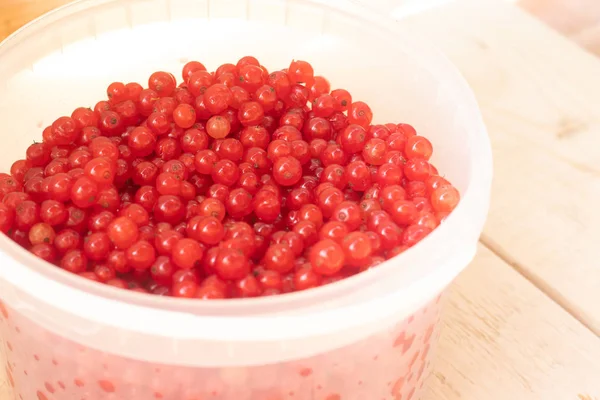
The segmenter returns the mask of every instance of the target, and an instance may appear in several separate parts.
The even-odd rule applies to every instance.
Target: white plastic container
[[[435,344],[440,298],[445,288],[473,258],[489,205],[492,162],[489,142],[473,95],[453,66],[440,54],[394,32],[393,22],[352,4],[342,10],[309,0],[83,0],[54,11],[26,26],[0,45],[0,170],[6,171],[34,139],[40,139],[43,127],[81,105],[92,105],[105,96],[105,86],[114,81],[145,81],[154,70],[169,70],[178,76],[184,63],[195,58],[211,68],[253,54],[269,69],[285,68],[293,58],[311,61],[317,73],[329,77],[333,87],[343,87],[372,106],[377,122],[409,122],[434,143],[433,163],[461,190],[462,202],[440,227],[415,247],[375,269],[320,289],[271,298],[201,302],[142,295],[92,283],[42,262],[0,234],[0,337],[6,353],[6,369],[16,399],[131,400],[160,398],[178,400],[352,400],[407,399],[415,396],[428,369],[431,345]]]

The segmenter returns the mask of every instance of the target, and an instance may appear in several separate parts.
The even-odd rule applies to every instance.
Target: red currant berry
[[[204,249],[196,240],[185,238],[178,241],[173,247],[172,253],[171,257],[175,265],[183,269],[191,269],[200,265],[204,254]]]
[[[316,243],[311,249],[309,253],[309,260],[314,271],[320,275],[329,276],[335,275],[343,268],[345,260],[344,252],[341,246],[336,242],[330,239],[323,239]]]
[[[372,241],[366,233],[362,232],[352,232],[343,239],[341,245],[344,252],[346,262],[352,266],[363,266],[368,265],[372,251]]]
[[[283,186],[293,186],[301,179],[302,175],[302,167],[300,163],[296,158],[292,157],[281,157],[274,162],[273,169],[273,177],[277,183]]]
[[[125,217],[118,217],[110,223],[107,229],[107,233],[110,239],[117,248],[122,249],[127,249],[138,240],[139,232],[138,226],[132,219]]]
[[[268,270],[272,270],[281,273],[286,273],[291,271],[294,267],[294,260],[295,256],[293,251],[288,245],[284,244],[274,244],[268,248],[264,257],[263,261],[265,266]]]
[[[83,247],[85,256],[91,260],[97,261],[104,260],[108,255],[111,249],[111,241],[108,236],[105,232],[95,232],[84,238],[84,245]]]
[[[215,271],[220,278],[226,280],[234,280],[243,279],[250,271],[250,266],[245,254],[240,249],[228,248],[220,248],[216,256],[215,265]]]

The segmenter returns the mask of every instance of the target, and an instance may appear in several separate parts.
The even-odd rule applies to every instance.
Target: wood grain
[[[593,0],[520,0],[518,4],[523,8],[552,27],[594,54],[600,57],[600,2]]]
[[[0,0],[0,41],[25,24],[47,12],[55,8],[63,5],[69,2],[68,0],[45,0],[41,1],[31,0]]]
[[[582,50],[558,34],[511,5],[496,1],[478,0],[464,0],[402,22],[409,33],[428,35],[456,64],[471,85],[480,103],[490,134],[494,153],[495,175],[490,216],[484,234],[483,241],[599,335],[600,331],[600,285],[598,261],[600,254],[596,242],[600,234],[600,214],[597,209],[600,192],[600,81],[597,77],[600,70],[600,60]]]
[[[476,260],[452,285],[443,320],[444,325],[433,376],[429,381],[429,393],[423,400],[493,399],[581,400],[580,395],[600,399],[600,382],[597,377],[600,372],[600,339],[577,321],[485,247],[481,246]]]

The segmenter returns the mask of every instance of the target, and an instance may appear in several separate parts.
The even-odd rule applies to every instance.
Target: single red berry
[[[184,66],[182,70],[182,77],[185,82],[187,82],[189,78],[194,72],[199,71],[206,71],[206,67],[201,63],[197,61],[188,61]]]
[[[162,255],[157,257],[150,269],[151,276],[154,281],[159,284],[164,285],[170,285],[172,281],[172,278],[176,268],[172,261],[171,261],[170,257]]]
[[[52,226],[60,225],[66,222],[68,218],[68,213],[63,203],[53,200],[45,200],[40,207],[40,216],[41,220],[47,223]]]
[[[112,280],[116,278],[116,271],[110,266],[106,264],[99,264],[94,267],[94,271],[93,272],[98,281],[101,282],[105,283]]]
[[[303,129],[304,137],[308,140],[330,140],[332,133],[332,128],[331,124],[327,119],[318,117],[311,118],[304,124]],[[313,154],[313,157],[319,156]]]
[[[148,84],[149,88],[155,91],[160,97],[164,97],[168,96],[172,94],[176,87],[176,81],[172,74],[165,72],[160,71],[152,74],[148,80]]]
[[[372,112],[370,108],[366,103],[359,101],[352,103],[348,112],[348,120],[350,124],[356,124],[360,125],[365,128],[369,126],[372,120],[373,116]]]
[[[343,268],[345,260],[343,249],[338,243],[330,239],[323,239],[316,243],[311,249],[309,253],[309,260],[314,271],[320,275],[329,276],[335,275],[337,273]]]
[[[6,234],[13,228],[14,224],[15,217],[15,213],[14,209],[9,208],[6,204],[0,202],[0,231]]]
[[[204,255],[204,249],[195,239],[183,238],[176,243],[173,247],[171,256],[175,265],[183,269],[191,269],[199,266]]]
[[[345,255],[345,260],[349,265],[358,267],[369,264],[371,255],[373,250],[372,247],[372,241],[366,233],[362,232],[352,232],[343,239],[341,245]]]
[[[316,98],[312,103],[312,108],[313,112],[316,117],[325,117],[325,118],[329,117],[334,113],[336,105],[335,99],[329,94],[322,94]]]
[[[65,254],[61,260],[60,265],[63,269],[72,273],[78,274],[86,271],[87,267],[87,258],[81,250],[70,250]]]
[[[157,192],[161,195],[179,195],[181,192],[182,183],[180,179],[178,179],[174,173],[163,172],[157,176],[156,181],[156,188]]]
[[[263,85],[257,89],[255,93],[255,97],[256,101],[260,104],[264,111],[264,112],[268,112],[273,110],[278,99],[278,96],[275,88],[271,86],[267,85]]]
[[[418,216],[418,211],[416,206],[412,201],[404,200],[398,200],[394,202],[389,210],[390,215],[396,224],[400,226],[405,226],[409,225],[415,221]]]
[[[224,204],[220,200],[212,198],[207,198],[199,204],[198,215],[201,216],[213,217],[222,222],[225,217],[226,213],[226,209]]]
[[[305,61],[297,60],[293,60],[288,69],[287,73],[290,83],[294,84],[299,83],[308,83],[313,81],[314,73],[313,67],[309,63]]]
[[[133,245],[138,240],[139,234],[139,230],[137,224],[132,219],[125,217],[118,217],[110,223],[107,229],[107,233],[110,239],[117,248],[122,249],[126,249]]]
[[[213,198],[218,200],[222,203],[224,204],[227,200],[229,196],[229,188],[222,184],[218,184],[218,183],[210,186],[206,192],[206,196],[209,198]]]
[[[54,263],[57,258],[57,254],[55,248],[49,244],[43,243],[41,244],[37,244],[32,246],[29,250],[31,253],[39,258],[44,260],[48,262]]]
[[[320,180],[322,182],[330,182],[336,187],[340,189],[344,189],[346,187],[347,181],[344,168],[340,165],[336,164],[331,164],[324,169],[321,175]]]
[[[435,189],[431,194],[431,204],[434,210],[440,212],[451,212],[458,204],[460,200],[460,195],[457,189],[450,185],[444,185]]]
[[[222,184],[226,186],[232,186],[238,181],[240,174],[239,167],[233,162],[229,160],[218,160],[214,165],[211,172],[211,176],[214,182]]]
[[[320,161],[325,168],[329,165],[334,164],[344,165],[347,164],[348,156],[341,147],[337,144],[330,143],[323,150],[320,157]]]
[[[26,151],[26,159],[31,165],[35,167],[44,166],[50,159],[50,152],[48,146],[42,143],[34,143],[28,147]]]
[[[239,109],[237,115],[239,120],[242,125],[247,126],[258,125],[262,120],[264,116],[264,110],[262,106],[259,102],[255,101],[249,101],[242,104]]]
[[[402,231],[394,222],[390,221],[382,221],[376,228],[375,226],[374,232],[377,233],[381,240],[381,245],[382,249],[387,250],[391,249],[400,244],[402,240]]]
[[[97,183],[91,179],[85,176],[81,176],[76,180],[71,188],[71,201],[78,207],[83,208],[87,208],[92,206],[96,204],[98,192],[99,191]]]
[[[89,259],[94,261],[98,261],[106,259],[111,249],[111,241],[108,235],[104,232],[95,232],[84,238],[84,244],[83,248],[85,256]]]
[[[416,135],[416,131],[414,127],[408,124],[404,123],[400,123],[396,125],[396,128],[397,132],[404,134],[406,137],[410,137]]]
[[[146,121],[146,126],[140,126],[140,128],[148,129],[147,132],[144,132],[145,135],[141,137],[141,141],[144,143],[148,143],[152,141],[147,134],[148,132],[152,133],[157,136],[166,135],[172,129],[170,119],[168,114],[156,111],[149,115]],[[137,146],[144,146],[144,148],[149,147],[149,144],[143,144],[141,143]]]
[[[274,162],[273,169],[273,177],[277,183],[283,186],[293,186],[299,181],[302,176],[302,167],[300,163],[296,158],[292,157],[281,157]]]
[[[16,206],[15,211],[15,227],[23,232],[27,232],[33,226],[40,221],[40,212],[38,204],[30,200],[26,200]]]
[[[228,248],[220,248],[217,254],[215,262],[215,271],[220,278],[227,280],[232,280],[243,279],[250,271],[250,266],[247,257],[240,249]]]
[[[407,160],[404,166],[404,174],[409,180],[416,181],[425,181],[432,175],[433,175],[431,170],[430,165],[426,160],[418,158]]]
[[[212,216],[195,216],[187,222],[187,236],[207,245],[216,245],[222,240],[225,235],[225,230],[219,219]]]
[[[41,222],[43,223],[37,223],[30,228],[28,236],[29,240],[32,245],[45,244],[53,244],[56,236],[54,229],[49,224]]]
[[[144,240],[139,240],[127,248],[125,255],[128,265],[135,270],[146,270],[150,268],[154,263],[156,259],[156,252],[154,247],[148,241]]]
[[[317,203],[321,210],[325,218],[330,218],[333,214],[336,207],[344,201],[344,196],[343,192],[339,189],[334,187],[330,187],[325,189],[317,195]]]
[[[293,126],[281,126],[274,131],[272,137],[273,135],[273,140],[283,140],[288,142],[292,142],[296,140],[300,140],[303,139],[302,134],[299,129]]]
[[[248,215],[252,212],[252,195],[243,188],[236,188],[231,191],[225,204],[228,213],[231,217],[236,218],[242,218]]]
[[[242,144],[239,140],[232,138],[225,138],[216,152],[220,159],[227,159],[232,161],[238,163],[242,160],[244,153],[244,148]]]
[[[345,236],[349,233],[349,229],[343,222],[337,221],[329,221],[323,225],[319,231],[319,237],[321,240],[326,239],[331,239],[337,242],[341,242]]]
[[[402,244],[410,247],[415,245],[429,234],[433,230],[428,227],[420,225],[410,225],[403,231],[402,236]]]
[[[91,160],[85,165],[84,170],[85,175],[94,181],[98,184],[102,185],[111,184],[115,177],[115,167],[112,161],[106,158],[102,157],[98,157]]]
[[[234,282],[234,289],[235,297],[244,298],[255,297],[260,296],[261,292],[262,292],[260,284],[254,275],[250,274],[245,277]]]
[[[58,232],[54,240],[54,246],[59,253],[65,253],[72,250],[79,248],[81,240],[80,235],[75,230],[69,229],[64,229]]]
[[[352,99],[351,95],[347,90],[343,89],[336,89],[331,92],[331,96],[335,99],[335,111],[348,111],[352,103]]]
[[[291,156],[292,150],[291,144],[287,141],[279,139],[276,139],[269,143],[267,150],[268,159],[274,162],[279,159],[284,157]]]
[[[334,210],[331,217],[331,221],[338,221],[343,222],[351,232],[359,228],[363,221],[361,209],[357,203],[352,201],[342,201]]]
[[[192,298],[196,297],[198,290],[198,283],[191,281],[184,281],[182,282],[177,282],[173,284],[171,291],[172,297],[187,298]]]
[[[263,259],[264,265],[267,269],[282,273],[290,272],[294,266],[294,260],[295,256],[293,250],[286,244],[281,243],[272,245],[268,248]]]
[[[275,222],[280,215],[281,211],[281,202],[278,195],[266,190],[260,190],[254,197],[252,201],[252,206],[256,217],[261,221],[269,223]]]
[[[196,111],[191,105],[187,104],[179,104],[175,109],[173,113],[173,119],[176,125],[182,128],[186,129],[192,127],[196,121]]]
[[[111,211],[103,210],[89,216],[88,223],[88,227],[91,232],[96,232],[105,231],[110,223],[116,217]]]
[[[268,131],[264,127],[260,126],[249,126],[241,130],[240,136],[240,141],[245,148],[257,147],[262,149],[266,149],[268,145],[270,140],[270,136]]]
[[[206,124],[206,130],[209,136],[215,139],[220,139],[224,138],[228,136],[231,130],[231,125],[230,121],[226,118],[218,115],[210,117]]]
[[[393,207],[395,202],[399,200],[406,200],[406,191],[399,185],[390,185],[382,189],[379,197],[379,201],[381,205],[382,209],[389,212]]]
[[[294,273],[294,287],[296,291],[300,291],[309,289],[317,287],[321,285],[322,279],[320,275],[314,271],[315,270],[308,264],[302,267]]]
[[[238,66],[238,79],[239,85],[248,91],[248,92],[253,93],[261,86],[265,83],[266,77],[262,69],[258,65],[246,64],[248,65]]]
[[[182,221],[185,216],[185,207],[182,201],[178,196],[170,195],[161,195],[158,199],[153,210],[154,218],[159,222],[167,222],[174,225]]]
[[[73,111],[71,117],[75,122],[78,128],[82,129],[90,127],[96,128],[98,124],[98,117],[94,111],[89,108],[79,107]]]
[[[157,138],[155,134],[149,129],[144,127],[136,127],[130,134],[128,138],[128,144],[131,150],[136,156],[140,157],[144,157],[150,155],[154,150],[156,144]]]
[[[211,174],[216,165],[219,160],[219,158],[215,152],[211,150],[205,149],[197,152],[195,156],[194,164],[195,168],[198,173],[207,175]]]
[[[59,145],[67,145],[76,142],[80,133],[81,129],[73,118],[69,117],[61,117],[52,123],[52,129],[54,144]]]
[[[427,138],[420,136],[415,135],[408,138],[405,145],[404,152],[408,159],[421,158],[427,160],[431,157],[433,150],[432,144]]]
[[[115,250],[110,252],[106,260],[106,265],[115,271],[123,274],[131,271],[131,267],[127,263],[125,252],[120,250]]]

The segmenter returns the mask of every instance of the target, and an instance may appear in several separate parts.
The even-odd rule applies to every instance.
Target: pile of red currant
[[[191,61],[183,67],[181,85],[170,72],[152,73],[146,89],[137,83],[111,83],[107,89],[108,99],[97,103],[93,109],[77,108],[70,117],[60,117],[43,131],[43,142],[30,145],[24,159],[14,162],[9,174],[0,173],[0,230],[33,254],[69,272],[108,285],[146,293],[204,299],[265,296],[304,290],[328,284],[374,267],[414,245],[431,232],[455,208],[460,198],[458,191],[428,162],[433,150],[431,143],[407,124],[372,125],[372,111],[366,103],[354,100],[346,89],[330,90],[328,79],[314,75],[312,66],[304,61],[292,61],[288,68],[270,73],[253,57],[247,55],[234,64],[225,64],[210,73],[201,62]]]

